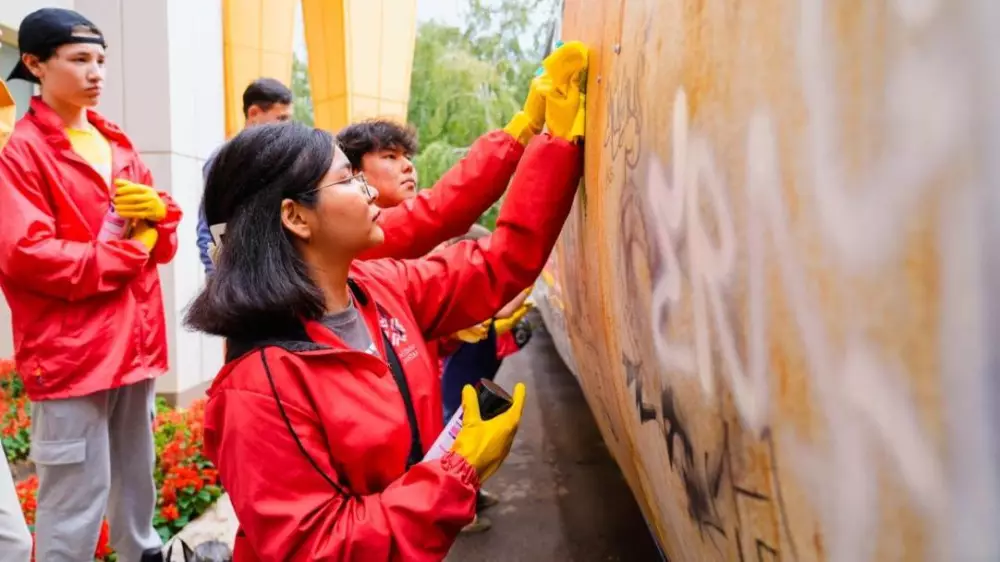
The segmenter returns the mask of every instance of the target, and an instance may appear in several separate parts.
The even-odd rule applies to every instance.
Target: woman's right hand
[[[510,451],[520,420],[523,410],[526,391],[523,383],[518,383],[514,388],[512,405],[506,412],[486,421],[481,419],[476,390],[467,384],[462,391],[463,425],[452,447],[452,451],[461,456],[474,467],[482,484],[496,472]]]

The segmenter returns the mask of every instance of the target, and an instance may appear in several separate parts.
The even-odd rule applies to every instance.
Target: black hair
[[[353,169],[360,170],[362,157],[366,154],[383,150],[400,150],[405,153],[407,157],[412,157],[418,151],[418,144],[415,130],[411,127],[402,125],[393,121],[384,119],[369,119],[347,126],[337,134],[337,141],[350,161]]]
[[[245,90],[243,94],[243,111],[244,117],[248,116],[249,109],[254,106],[260,107],[263,111],[267,111],[276,104],[290,105],[293,100],[293,94],[289,88],[276,79],[263,77],[253,81]]]
[[[280,208],[282,200],[291,199],[309,207],[315,206],[318,195],[314,190],[333,164],[334,140],[331,133],[294,123],[260,125],[243,130],[220,149],[209,172],[202,203],[208,225],[226,223],[224,240],[218,253],[215,272],[187,310],[185,324],[192,329],[233,339],[258,339],[281,334],[299,325],[302,319],[319,319],[325,311],[325,301],[322,293],[309,276],[308,270],[281,221]]]

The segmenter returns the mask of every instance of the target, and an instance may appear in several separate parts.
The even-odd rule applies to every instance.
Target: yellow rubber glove
[[[489,320],[472,327],[456,332],[452,337],[466,343],[476,343],[484,339],[488,336]]]
[[[512,406],[504,413],[485,422],[480,417],[477,394],[473,386],[467,385],[462,390],[463,425],[452,447],[452,451],[463,457],[475,468],[481,484],[495,473],[509,453],[516,433],[523,410],[526,391],[523,383],[518,383],[514,389]]]
[[[139,220],[132,230],[130,237],[131,240],[135,240],[141,243],[151,252],[155,246],[158,240],[158,232],[156,228],[144,220]]]
[[[116,212],[123,218],[148,220],[156,222],[166,217],[167,211],[166,205],[157,192],[151,187],[122,179],[116,179],[114,183],[117,189],[114,196],[113,202]]]
[[[509,317],[496,320],[494,324],[496,333],[498,336],[511,330],[534,306],[526,302],[520,307]]]
[[[529,92],[522,111],[518,112],[505,127],[504,130],[524,146],[530,141],[532,137],[541,131],[545,123],[545,94],[549,87],[549,78],[541,73],[532,80],[529,88]]]
[[[582,76],[588,65],[589,52],[586,46],[578,41],[570,41],[560,46],[548,57],[543,62],[543,67],[551,82],[551,87],[545,92],[546,106],[545,124],[551,134],[572,142],[585,136],[585,96],[581,90]]]

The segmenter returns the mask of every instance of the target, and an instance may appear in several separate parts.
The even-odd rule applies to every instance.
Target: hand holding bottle
[[[462,406],[464,413],[462,428],[450,450],[466,459],[475,468],[481,484],[496,472],[510,451],[523,411],[526,390],[523,383],[518,383],[514,388],[512,405],[506,412],[486,421],[481,420],[477,391],[469,384],[462,389]]]
[[[113,201],[116,212],[124,219],[141,219],[156,222],[165,219],[167,212],[167,206],[153,187],[132,182],[125,179],[115,179],[116,190]]]

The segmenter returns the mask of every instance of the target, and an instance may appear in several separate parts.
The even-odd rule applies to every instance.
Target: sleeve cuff
[[[481,485],[475,469],[466,459],[454,452],[447,452],[441,459],[441,464],[445,471],[457,475],[463,483],[468,485],[479,491]]]

